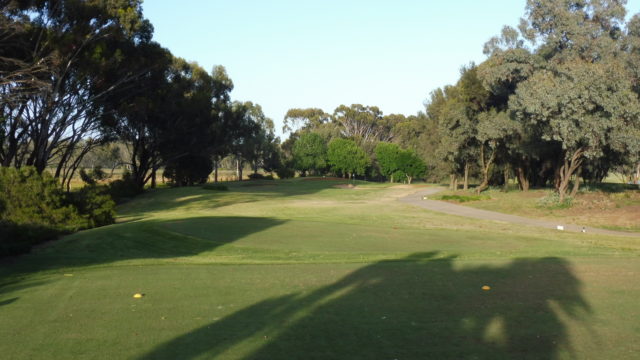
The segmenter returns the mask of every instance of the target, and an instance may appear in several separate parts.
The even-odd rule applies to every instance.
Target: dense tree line
[[[283,130],[291,133],[289,139],[282,144],[282,166],[287,166],[300,172],[302,176],[309,174],[322,175],[331,174],[344,176],[350,178],[356,176],[373,180],[405,181],[409,183],[415,178],[423,177],[427,172],[427,167],[423,159],[428,156],[418,156],[418,151],[429,151],[423,147],[421,141],[426,139],[421,133],[426,133],[426,115],[422,113],[415,116],[407,116],[394,114],[386,115],[377,107],[354,104],[350,106],[340,105],[331,115],[318,108],[290,109],[285,116]],[[385,146],[395,149],[394,155],[379,150]],[[390,166],[394,171],[389,171]]]
[[[625,1],[609,0],[567,1],[543,0],[527,2],[526,13],[518,30],[505,26],[501,35],[490,40],[485,46],[485,52],[489,57],[484,63],[463,68],[460,79],[456,84],[434,91],[428,104],[428,112],[437,124],[440,139],[439,152],[449,165],[452,187],[457,188],[457,179],[462,178],[467,189],[469,173],[475,168],[481,180],[477,192],[483,191],[489,184],[499,185],[515,175],[521,189],[526,191],[531,186],[554,186],[561,200],[577,192],[581,179],[592,182],[602,181],[611,170],[632,169],[638,164],[640,147],[640,104],[638,100],[638,66],[640,59],[640,17],[635,16],[625,24]]]
[[[97,226],[113,221],[113,206],[104,196],[110,195],[116,199],[140,193],[147,186],[155,186],[158,170],[162,167],[173,185],[180,186],[205,182],[219,160],[230,155],[235,157],[240,169],[245,161],[257,167],[272,166],[278,140],[274,136],[273,122],[263,115],[260,105],[230,101],[233,83],[222,66],[214,67],[210,73],[198,65],[176,57],[152,39],[153,27],[142,15],[142,0],[6,0],[0,2],[0,167],[17,171],[3,170],[2,193],[8,194],[7,186],[17,187],[0,208],[0,227],[3,231],[20,225],[47,226],[57,230]],[[14,196],[30,194],[21,185],[50,193],[41,195],[64,212],[70,206],[68,221],[58,221],[46,214],[50,207],[25,205],[35,216],[20,216],[26,210],[5,204],[21,201]],[[113,169],[124,165],[128,170],[121,180],[100,188],[94,178],[103,176],[100,169],[88,172],[82,169],[89,162]],[[72,179],[80,175],[88,187],[70,194]],[[52,183],[68,194],[51,190]],[[98,211],[102,206],[106,217],[100,218]]]

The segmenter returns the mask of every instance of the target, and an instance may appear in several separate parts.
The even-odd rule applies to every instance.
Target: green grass
[[[640,296],[640,244],[636,239],[565,233],[448,216],[411,207],[395,200],[413,190],[360,182],[355,190],[335,188],[342,182],[295,180],[228,184],[229,192],[208,191],[198,187],[154,190],[121,207],[119,224],[71,235],[18,259],[7,261],[0,266],[0,354],[6,359],[208,359],[421,359],[425,358],[488,359],[612,358],[633,359],[640,351],[637,300]],[[141,300],[132,299],[133,293],[145,293]]]

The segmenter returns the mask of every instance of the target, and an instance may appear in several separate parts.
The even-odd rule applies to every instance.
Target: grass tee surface
[[[193,188],[155,190],[120,208],[121,220],[115,225],[74,234],[0,266],[0,354],[6,359],[210,359],[413,359],[436,358],[467,359],[638,358],[640,346],[636,340],[640,335],[640,245],[636,239],[564,233],[437,214],[406,205],[395,200],[417,189],[377,184],[361,184],[356,190],[333,187],[340,182],[299,180],[234,184],[228,193]],[[144,293],[143,299],[133,299],[134,293]]]

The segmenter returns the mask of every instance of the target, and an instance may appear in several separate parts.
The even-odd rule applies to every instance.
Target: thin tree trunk
[[[510,170],[508,165],[505,165],[504,172],[504,181],[503,190],[504,192],[508,192],[509,190],[509,181],[511,177],[510,174]]]
[[[219,167],[219,163],[217,159],[214,162],[214,182],[217,183],[218,183],[218,175],[219,175],[218,171]]]
[[[157,185],[156,181],[157,169],[158,168],[154,167],[152,168],[151,181],[151,188],[155,189]]]
[[[463,190],[467,191],[469,187],[469,179],[470,165],[468,161],[465,162],[464,171],[464,179]]]
[[[496,152],[495,147],[493,148],[489,159],[485,159],[485,146],[481,144],[480,149],[480,157],[483,176],[483,180],[476,190],[476,193],[479,194],[483,191],[488,188],[489,180],[489,173],[490,171],[496,156]]]

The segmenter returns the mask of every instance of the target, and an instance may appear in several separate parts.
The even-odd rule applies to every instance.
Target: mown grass
[[[640,350],[637,299],[640,295],[640,245],[635,239],[564,233],[456,217],[420,210],[395,200],[415,190],[360,182],[354,190],[334,187],[341,182],[297,180],[229,184],[229,192],[208,191],[198,187],[153,190],[120,208],[119,224],[70,235],[29,255],[4,263],[0,269],[0,354],[9,359],[127,358],[142,359],[338,359],[409,358],[496,359],[603,358],[632,359]],[[141,300],[132,299],[133,293],[145,293]]]

